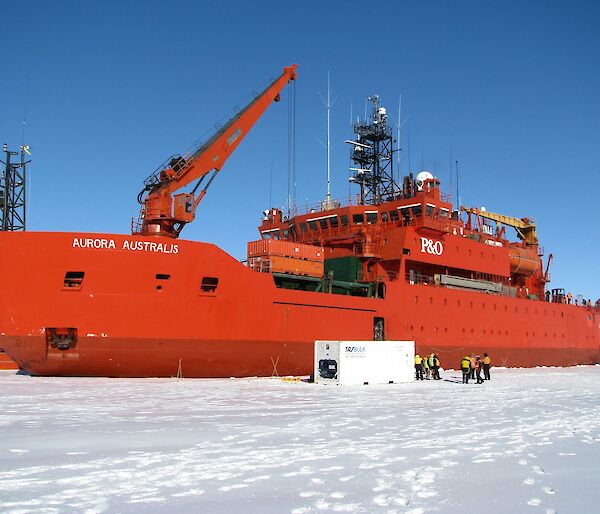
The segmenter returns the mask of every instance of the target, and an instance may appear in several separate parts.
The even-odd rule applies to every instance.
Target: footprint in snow
[[[528,477],[522,482],[526,485],[532,485],[536,482],[534,478]]]
[[[531,498],[527,503],[532,506],[538,506],[541,502],[542,501],[538,498],[534,497],[535,498]]]
[[[373,502],[378,505],[383,507],[388,506],[390,505],[392,501],[392,497],[388,495],[385,495],[381,494],[383,495],[378,495],[373,498]]]
[[[443,460],[439,463],[443,467],[451,467],[459,465],[457,461],[447,460]]]
[[[383,495],[378,495],[373,498],[373,502],[378,505],[384,507],[390,506],[392,504],[400,506],[405,507],[409,504],[409,501],[405,498],[401,496],[395,496],[387,495],[381,494]]]
[[[223,486],[219,488],[219,491],[223,492],[227,492],[231,490],[244,488],[248,487],[248,484],[232,484],[234,485]]]
[[[534,472],[540,475],[541,475],[545,474],[544,470],[539,466],[533,466],[532,469]]]
[[[519,460],[518,463],[520,465],[527,465],[528,463],[528,461],[523,459],[521,460]]]
[[[291,511],[291,514],[304,514],[308,512],[309,512],[310,509],[307,507],[298,507],[300,508],[296,508]]]
[[[299,495],[304,498],[309,498],[316,495],[318,493],[315,491],[304,491],[299,493]]]
[[[315,507],[319,510],[326,510],[330,509],[331,505],[330,503],[322,499],[318,499],[315,503]]]
[[[344,498],[346,495],[346,493],[340,491],[336,491],[330,495],[331,498],[340,499]]]
[[[434,482],[436,476],[435,472],[431,471],[425,471],[421,473],[417,476],[417,481],[422,484],[429,484]]]
[[[351,480],[356,477],[354,475],[350,475],[348,476],[341,477],[340,476],[339,481],[344,482],[346,482]]]
[[[332,466],[324,468],[320,468],[320,471],[326,472],[333,471],[343,470],[344,468],[343,466],[335,465],[337,466]]]
[[[546,486],[542,488],[543,492],[550,495],[556,494],[556,492],[552,487]]]
[[[248,478],[242,481],[250,483],[253,482],[263,480],[267,480],[271,478],[271,476],[269,475],[260,475],[260,476]]]

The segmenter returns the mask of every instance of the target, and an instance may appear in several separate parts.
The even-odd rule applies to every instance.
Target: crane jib
[[[137,198],[143,205],[138,223],[132,224],[134,234],[177,237],[184,225],[192,221],[195,216],[195,208],[227,159],[272,102],[279,100],[281,91],[290,80],[295,80],[297,65],[285,67],[282,74],[233,116],[207,140],[200,144],[189,154],[171,156],[149,177],[144,182],[145,187]],[[200,180],[191,193],[172,194],[196,180]],[[214,172],[203,189],[195,196],[201,179],[212,171]]]

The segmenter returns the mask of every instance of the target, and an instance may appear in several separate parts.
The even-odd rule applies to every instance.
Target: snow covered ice
[[[491,383],[461,385],[459,372],[444,372],[444,380],[385,386],[337,387],[269,379],[205,380],[70,378],[40,378],[0,371],[0,513],[123,512],[278,513],[349,512],[382,513],[470,512],[475,513],[595,513],[600,511],[600,365],[561,369],[492,369]]]

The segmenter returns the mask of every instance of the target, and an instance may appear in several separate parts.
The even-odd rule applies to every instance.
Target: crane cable
[[[287,210],[288,218],[295,214],[296,208],[296,183],[295,160],[296,119],[296,102],[295,81],[292,81],[290,85],[290,92],[288,96],[288,193]]]

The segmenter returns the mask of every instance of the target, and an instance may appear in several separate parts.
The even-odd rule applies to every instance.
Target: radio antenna
[[[457,160],[455,161],[456,171],[456,181],[457,201],[457,209],[459,209],[461,204],[461,201],[459,191],[459,161]]]

